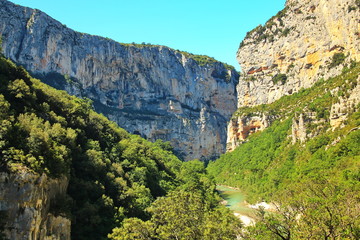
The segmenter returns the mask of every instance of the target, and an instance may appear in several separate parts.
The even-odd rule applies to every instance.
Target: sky
[[[263,24],[272,16],[284,8],[285,0],[175,0],[65,0],[10,0],[14,3],[41,10],[62,23],[76,31],[107,37],[122,43],[148,43],[166,46],[195,54],[207,55],[225,63],[232,65],[239,71],[240,67],[236,59],[236,53],[240,43],[247,33],[258,25]]]

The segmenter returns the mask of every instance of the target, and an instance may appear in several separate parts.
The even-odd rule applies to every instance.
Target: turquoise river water
[[[216,189],[218,190],[221,196],[226,202],[226,206],[233,211],[242,215],[245,215],[251,217],[254,215],[254,210],[248,207],[245,201],[246,197],[246,195],[240,190],[220,185],[218,185]]]

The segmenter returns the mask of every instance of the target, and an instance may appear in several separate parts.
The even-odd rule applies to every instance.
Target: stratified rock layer
[[[0,0],[0,30],[3,41],[4,54],[49,84],[57,88],[66,90],[71,94],[91,98],[94,102],[95,109],[115,121],[122,127],[131,132],[153,141],[160,139],[171,142],[177,154],[185,160],[190,160],[196,158],[207,160],[215,158],[225,151],[226,143],[226,127],[232,113],[236,110],[237,99],[235,87],[238,81],[238,73],[232,69],[226,68],[220,61],[202,65],[195,61],[193,56],[162,46],[140,45],[127,45],[103,38],[73,31],[40,11],[15,5],[5,0]]]
[[[270,103],[285,95],[292,94],[302,88],[307,88],[313,85],[319,79],[338,75],[344,65],[330,67],[334,53],[343,53],[345,57],[344,63],[348,63],[352,60],[360,61],[360,53],[359,49],[360,43],[360,10],[359,2],[354,0],[287,0],[285,9],[269,20],[264,26],[260,26],[249,32],[238,50],[237,57],[244,73],[240,79],[238,87],[238,107]]]

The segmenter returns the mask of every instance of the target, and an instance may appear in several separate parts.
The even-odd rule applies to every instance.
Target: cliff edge
[[[355,0],[308,0],[304,1],[288,0],[284,9],[268,21],[249,32],[241,44],[236,56],[242,68],[243,73],[238,86],[238,107],[271,103],[283,96],[297,92],[302,88],[307,88],[311,86],[318,80],[322,78],[326,79],[341,73],[343,63],[348,63],[352,60],[359,61],[360,57],[359,47],[360,43],[360,2]]]
[[[215,158],[225,151],[227,122],[236,108],[237,98],[235,90],[239,75],[233,68],[206,56],[193,55],[163,46],[132,44],[122,44],[102,37],[85,34],[74,31],[40,11],[16,5],[4,0],[0,0],[0,28],[5,56],[22,65],[34,75],[56,88],[65,90],[74,95],[90,98],[94,103],[95,110],[102,113],[128,131],[153,141],[159,139],[170,142],[179,156],[185,160],[197,159],[207,160]]]
[[[265,23],[250,31],[240,45],[237,55],[238,61],[243,71],[237,87],[239,110],[235,113],[228,126],[227,150],[232,151],[251,134],[267,127],[277,118],[276,114],[259,112],[250,114],[242,114],[246,107],[250,107],[272,103],[284,96],[293,94],[314,85],[317,81],[327,79],[341,74],[345,66],[346,70],[360,60],[360,22],[360,0],[308,0],[304,1],[288,0],[284,9]]]

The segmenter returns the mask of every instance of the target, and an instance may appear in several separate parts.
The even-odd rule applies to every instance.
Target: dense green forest
[[[87,99],[80,99],[50,87],[36,79],[31,78],[24,68],[17,66],[9,60],[0,57],[0,170],[14,173],[26,171],[38,174],[46,174],[53,178],[65,176],[70,180],[67,195],[59,197],[51,206],[51,212],[56,215],[68,216],[72,221],[72,239],[204,239],[234,239],[241,228],[240,223],[229,210],[219,204],[220,200],[215,190],[215,183],[207,174],[203,163],[196,161],[183,163],[172,153],[170,144],[159,141],[151,143],[135,135],[131,135],[103,116],[93,111],[91,101]]]
[[[143,239],[235,239],[240,236],[244,239],[360,239],[360,105],[348,105],[341,113],[347,116],[341,127],[332,128],[329,117],[332,105],[349,98],[351,92],[358,84],[360,64],[354,62],[345,67],[341,75],[327,80],[320,80],[311,88],[302,90],[290,96],[286,96],[271,104],[240,108],[233,117],[271,115],[275,119],[266,130],[254,134],[231,153],[226,153],[205,168],[204,163],[196,160],[183,163],[171,151],[170,145],[161,141],[153,143],[128,133],[101,115],[93,112],[91,100],[78,98],[50,87],[29,75],[24,68],[16,65],[4,57],[0,57],[0,171],[14,173],[27,171],[37,174],[46,174],[53,178],[65,177],[69,179],[68,193],[52,202],[51,213],[72,219],[72,239],[109,239],[120,240]],[[258,211],[256,225],[245,228],[229,210],[219,203],[221,199],[215,191],[216,183],[239,187],[247,193],[249,202],[267,201],[275,204],[276,212]],[[304,120],[307,139],[294,141],[292,137],[292,126],[301,116]],[[0,232],[4,225],[0,223]]]
[[[219,183],[241,188],[247,193],[249,202],[266,201],[275,203],[277,210],[276,214],[259,211],[257,226],[248,228],[243,234],[245,239],[360,239],[360,118],[359,105],[350,104],[343,110],[342,114],[347,114],[347,119],[343,122],[343,126],[332,129],[329,118],[332,105],[348,98],[352,89],[357,87],[360,69],[360,64],[354,62],[344,68],[341,75],[327,80],[320,80],[311,88],[302,90],[290,96],[285,96],[272,104],[240,108],[233,116],[270,115],[277,119],[266,130],[251,135],[248,140],[242,144],[232,152],[224,154],[217,161],[209,163],[208,172]],[[303,116],[307,138],[304,142],[299,140],[294,143],[292,139],[292,120],[296,120]]]

